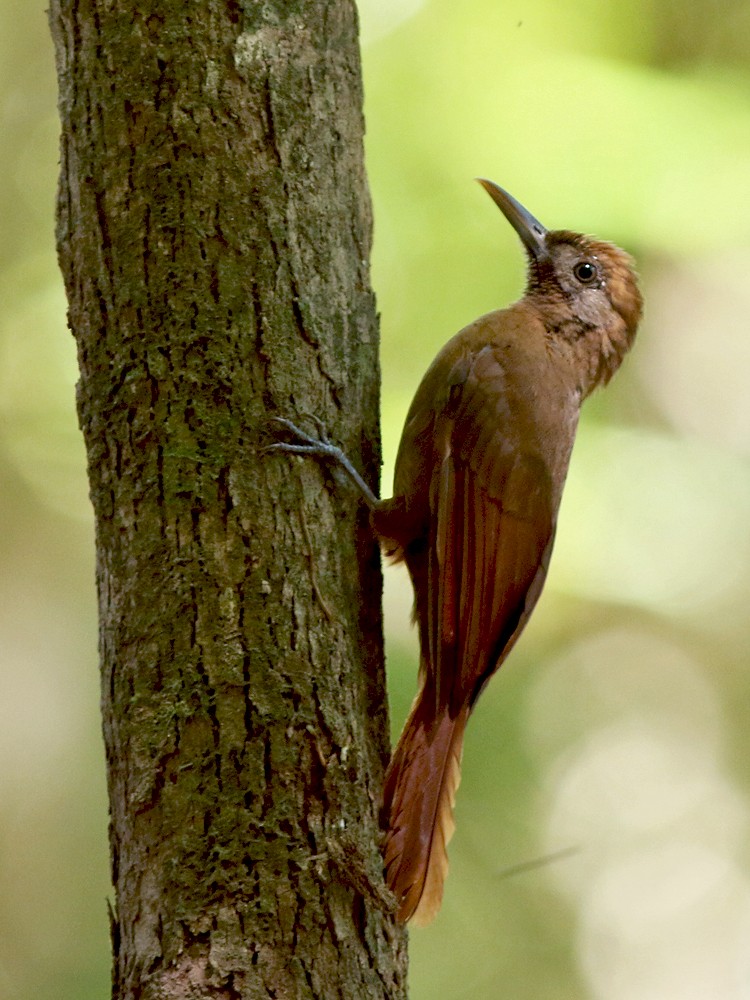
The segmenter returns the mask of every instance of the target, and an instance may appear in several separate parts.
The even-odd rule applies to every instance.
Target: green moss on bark
[[[354,10],[350,2],[242,4],[235,2],[109,4],[106,0],[54,0],[50,14],[58,61],[62,126],[58,243],[80,363],[78,403],[96,519],[103,718],[110,792],[112,865],[116,896],[114,996],[118,998],[224,997],[404,997],[405,939],[383,904],[376,810],[388,741],[379,609],[372,600],[380,585],[378,554],[355,498],[336,490],[320,467],[263,452],[268,416],[316,413],[374,482],[379,458],[377,324],[368,271],[371,219],[362,159],[361,85]]]

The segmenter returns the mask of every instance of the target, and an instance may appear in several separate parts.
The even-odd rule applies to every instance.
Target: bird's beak
[[[519,236],[531,257],[539,261],[549,255],[546,241],[547,231],[541,223],[505,190],[487,179],[476,178],[500,209]]]

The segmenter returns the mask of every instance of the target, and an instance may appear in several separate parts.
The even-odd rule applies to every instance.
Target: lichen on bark
[[[377,812],[387,740],[377,552],[363,510],[317,466],[264,452],[268,417],[318,415],[374,484],[379,460],[377,320],[369,279],[371,222],[362,151],[362,97],[355,11],[351,2],[273,2],[52,0],[50,14],[58,67],[62,129],[57,241],[79,360],[78,412],[86,446],[96,527],[103,721],[110,795],[115,998],[230,997],[402,998],[405,994],[405,942],[383,895]]]

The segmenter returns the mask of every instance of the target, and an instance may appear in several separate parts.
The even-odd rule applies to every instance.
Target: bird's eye
[[[583,284],[590,284],[596,277],[598,272],[595,265],[588,261],[581,261],[574,266],[574,276]]]

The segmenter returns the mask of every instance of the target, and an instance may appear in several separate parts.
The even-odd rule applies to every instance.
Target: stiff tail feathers
[[[440,908],[448,866],[447,847],[455,828],[453,809],[460,778],[461,756],[468,709],[464,709],[452,719],[446,708],[435,717],[434,699],[427,697],[424,687],[418,695],[393,755],[385,780],[384,809],[387,828],[384,856],[386,880],[399,902],[398,920],[424,926],[433,920]]]

